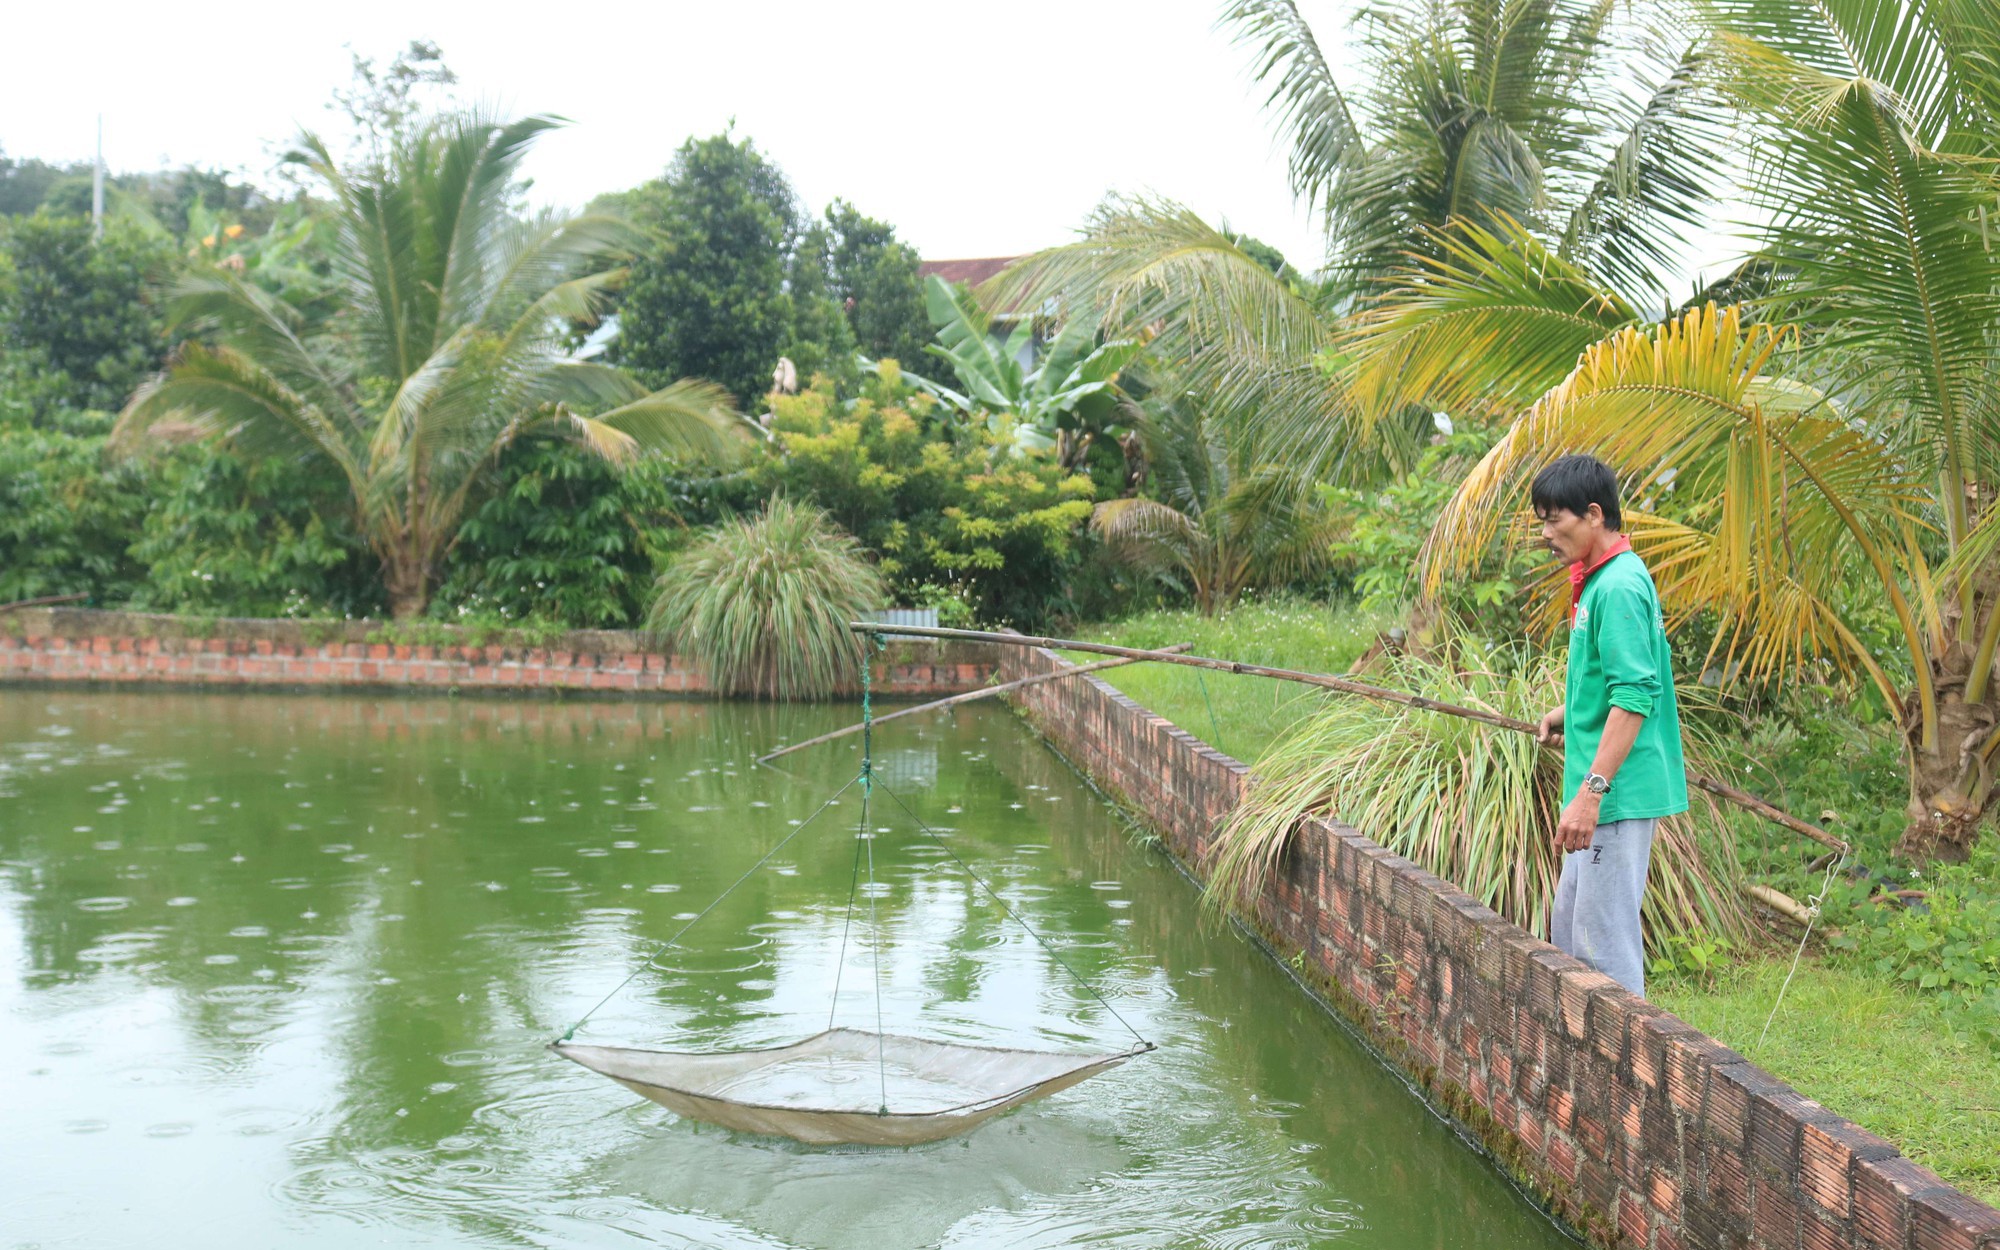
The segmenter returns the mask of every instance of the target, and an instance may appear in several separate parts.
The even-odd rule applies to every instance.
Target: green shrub
[[[886,587],[878,570],[867,561],[859,543],[812,506],[775,496],[759,516],[726,521],[681,554],[662,578],[647,624],[654,635],[694,658],[718,693],[793,699],[823,697],[856,680],[864,645],[847,625],[882,606]]]
[[[1990,836],[1978,842],[1969,861],[1883,877],[1870,873],[1842,877],[1831,887],[1824,905],[1828,924],[1841,931],[1827,942],[1837,962],[1865,969],[1941,1001],[1948,1022],[2000,1048],[2000,848]]]
[[[577,455],[573,446],[551,439],[533,439],[512,446],[501,458],[492,492],[465,520],[429,612],[439,619],[461,621],[483,614],[508,623],[540,618],[575,628],[630,628],[642,619],[655,577],[685,530],[675,496],[677,465],[659,456],[646,456],[620,472],[598,458]]]
[[[1496,432],[1470,428],[1439,439],[1425,450],[1412,472],[1378,490],[1321,487],[1328,504],[1345,519],[1346,536],[1330,548],[1335,567],[1347,577],[1365,608],[1388,608],[1413,602],[1422,594],[1423,552],[1435,522],[1467,473],[1496,440]],[[1441,594],[1442,607],[1460,620],[1477,623],[1481,637],[1493,641],[1518,639],[1526,632],[1522,608],[1530,599],[1525,590],[1542,560],[1533,549],[1506,551],[1497,546],[1471,575],[1454,580]]]
[[[212,442],[165,451],[145,463],[148,503],[129,550],[146,575],[129,600],[137,608],[206,616],[277,617],[361,617],[381,614],[386,606],[380,590],[379,561],[351,524],[341,482],[327,480],[324,466],[282,457],[249,457]]]
[[[88,594],[98,606],[125,602],[143,582],[146,570],[127,553],[146,513],[151,486],[145,469],[106,458],[104,434],[80,435],[0,423],[0,602],[67,594]]]
[[[809,497],[880,556],[880,568],[903,603],[942,593],[968,606],[980,622],[1038,628],[1070,612],[1069,577],[1083,555],[1081,527],[1090,514],[1093,489],[1087,474],[1065,472],[1047,452],[1012,454],[1007,443],[978,422],[948,423],[934,419],[934,401],[901,385],[893,368],[888,379],[871,379],[862,397],[844,404],[823,381],[796,396],[774,398],[772,457],[757,470],[760,483],[794,497]]]

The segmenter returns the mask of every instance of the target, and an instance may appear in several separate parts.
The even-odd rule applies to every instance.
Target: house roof
[[[962,283],[968,286],[976,286],[991,278],[1021,257],[1015,256],[977,258],[926,260],[920,262],[919,275],[925,277],[935,274],[948,281]]]
[[[919,278],[935,274],[947,281],[962,284],[969,288],[976,288],[1022,258],[1018,256],[999,256],[993,257],[929,260],[920,261]],[[1018,301],[1012,301],[1007,306],[989,309],[992,315],[1004,319],[1022,316],[1023,310]]]

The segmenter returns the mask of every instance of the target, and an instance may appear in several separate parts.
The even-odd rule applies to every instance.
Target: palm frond
[[[537,138],[563,124],[560,119],[543,114],[495,124],[474,113],[460,126],[439,128],[427,134],[423,161],[417,172],[435,182],[424,198],[436,211],[428,223],[437,267],[433,339],[442,339],[481,319],[496,299],[514,293],[505,275],[519,225],[511,210],[521,161]],[[562,237],[559,223],[544,234]]]
[[[1773,219],[1766,251],[1797,275],[1772,309],[1810,329],[1805,344],[1833,387],[1850,387],[1881,397],[1878,426],[1893,435],[1912,464],[1948,479],[1940,494],[1948,543],[1956,544],[1970,529],[1963,484],[1998,472],[1994,326],[2000,319],[2000,261],[1978,228],[2000,189],[1986,166],[1965,152],[1958,125],[1965,105],[1948,90],[1953,76],[1931,5],[1882,5],[1850,0],[1799,7],[1770,0],[1716,0],[1731,72],[1726,81],[1739,103],[1768,122],[1754,192]]]
[[[178,348],[168,372],[142,386],[120,414],[111,438],[114,448],[134,450],[155,427],[168,422],[183,423],[204,436],[226,438],[253,452],[323,456],[337,466],[352,484],[358,485],[363,476],[347,441],[349,432],[243,353],[190,342]]]
[[[1720,94],[1707,79],[1714,55],[1707,37],[1691,42],[1646,98],[1620,117],[1620,140],[1583,199],[1572,210],[1556,251],[1636,300],[1664,297],[1664,270],[1675,258],[1675,244],[1688,230],[1701,224],[1723,181],[1728,116]]]
[[[1171,506],[1148,499],[1123,498],[1099,502],[1093,509],[1089,525],[1118,560],[1146,572],[1158,573],[1173,570],[1191,571],[1206,538],[1199,523]]]
[[[1585,350],[1613,331],[1636,324],[1633,308],[1579,267],[1554,255],[1519,223],[1508,222],[1491,231],[1468,223],[1436,238],[1439,259],[1422,262],[1389,298],[1357,317],[1346,347],[1352,358],[1352,399],[1365,412],[1387,412],[1413,402],[1459,414],[1518,411],[1562,380]]]
[[[323,355],[307,343],[311,328],[303,315],[275,295],[252,285],[228,270],[213,267],[187,270],[167,290],[168,325],[174,332],[227,341],[293,391],[305,396],[325,413],[347,415],[349,405],[344,381],[331,372]]]
[[[1802,386],[1763,375],[1783,332],[1765,325],[1745,325],[1740,308],[1696,310],[1648,332],[1628,328],[1590,348],[1569,378],[1542,398],[1473,469],[1436,523],[1425,550],[1427,588],[1478,560],[1505,529],[1507,542],[1525,540],[1533,522],[1522,510],[1529,478],[1560,455],[1588,450],[1621,470],[1635,520],[1632,542],[1653,568],[1664,606],[1680,615],[1708,609],[1720,613],[1728,654],[1754,677],[1769,676],[1809,651],[1880,671],[1833,609],[1859,545],[1899,603],[1901,594],[1883,556],[1921,516],[1923,486],[1886,446],[1858,431]],[[1683,514],[1675,522],[1647,516],[1644,502],[1670,489]]]
[[[751,443],[755,429],[735,410],[728,392],[714,383],[684,378],[664,388],[636,398],[589,419],[595,424],[630,438],[635,449],[653,450],[698,460],[726,463],[741,456]]]
[[[981,287],[980,297],[992,306],[1039,306],[1051,300],[1071,318],[1093,318],[1107,337],[1134,338],[1156,329],[1150,350],[1214,407],[1272,430],[1272,452],[1311,462],[1332,477],[1361,478],[1410,450],[1406,430],[1365,419],[1348,401],[1335,359],[1337,336],[1321,309],[1191,210],[1161,199],[1112,199],[1094,214],[1081,241],[1031,255]]]
[[[1254,51],[1254,79],[1272,84],[1266,106],[1275,112],[1279,129],[1290,149],[1288,169],[1293,192],[1310,210],[1325,211],[1337,180],[1359,154],[1364,144],[1357,122],[1311,28],[1293,0],[1231,0],[1218,24],[1234,28],[1234,42]]]

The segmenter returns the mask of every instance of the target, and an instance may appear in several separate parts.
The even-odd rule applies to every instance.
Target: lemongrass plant
[[[887,583],[856,540],[815,507],[774,496],[761,514],[725,521],[681,554],[663,576],[646,624],[655,638],[692,657],[716,692],[788,700],[824,697],[856,681],[863,658],[863,643],[847,626],[886,603]]]
[[[1207,904],[1224,909],[1246,907],[1288,855],[1303,818],[1320,815],[1336,818],[1459,887],[1522,927],[1544,938],[1561,865],[1551,837],[1562,805],[1562,756],[1540,748],[1530,735],[1457,717],[1336,696],[1281,737],[1256,764],[1245,799],[1230,816],[1210,853]],[[1643,913],[1650,948],[1672,937],[1703,932],[1739,937],[1749,923],[1738,897],[1738,867],[1732,832],[1712,798],[1696,790],[1690,813],[1660,822]],[[1561,698],[1562,658],[1542,653],[1505,665],[1460,646],[1456,662],[1413,656],[1396,657],[1374,681],[1532,722]],[[1714,751],[1698,728],[1689,727],[1684,740],[1690,771],[1714,771]]]

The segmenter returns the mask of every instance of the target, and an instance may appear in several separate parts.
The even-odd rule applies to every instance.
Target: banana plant
[[[970,293],[932,274],[926,281],[926,307],[938,334],[927,351],[951,364],[962,392],[905,371],[904,378],[962,413],[986,413],[990,429],[1009,435],[1016,450],[1055,448],[1064,467],[1076,467],[1099,436],[1112,436],[1121,397],[1118,374],[1146,348],[1143,338],[1128,338],[1097,344],[1094,326],[1078,319],[1065,325],[1032,368],[1022,365],[1034,339],[1031,322],[1024,318],[1003,340],[992,333],[992,319]]]

